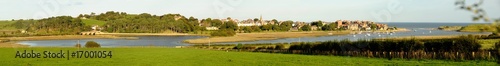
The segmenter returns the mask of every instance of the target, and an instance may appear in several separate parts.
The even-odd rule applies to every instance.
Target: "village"
[[[390,27],[386,25],[388,24],[382,24],[376,23],[372,21],[364,20],[337,20],[334,22],[323,22],[319,21],[318,23],[322,23],[321,26],[312,25],[313,22],[305,22],[297,21],[293,22],[292,27],[289,31],[299,31],[300,28],[306,25],[312,26],[310,30],[315,31],[320,29],[323,27],[320,27],[323,26],[328,25],[333,23],[337,29],[342,30],[361,31],[365,31],[384,30],[395,30],[398,28],[394,27]],[[224,22],[236,22],[238,27],[258,26],[269,25],[279,25],[286,21],[284,21],[266,20],[262,19],[262,15],[258,20],[257,18],[253,19],[241,20],[241,21],[237,19],[219,19],[222,20]],[[214,26],[205,26],[207,30],[218,30],[218,27]],[[199,25],[203,26],[202,24]]]

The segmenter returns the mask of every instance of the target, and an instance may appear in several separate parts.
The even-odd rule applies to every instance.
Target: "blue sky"
[[[193,16],[199,18],[225,18],[230,17],[242,20],[252,18],[257,18],[262,14],[264,19],[271,20],[269,19],[287,20],[304,21],[306,22],[319,20],[328,21],[333,21],[341,19],[348,20],[369,20],[379,22],[471,22],[472,13],[463,10],[459,10],[454,4],[456,0],[5,0],[0,3],[0,20],[21,19],[35,19],[44,18],[52,16],[59,16],[63,15],[76,16],[79,14],[88,14],[92,12],[101,13],[108,11],[115,11],[126,12],[130,14],[149,13],[157,15],[161,15],[169,13],[178,13],[188,17]],[[487,10],[488,16],[496,18],[500,18],[500,0],[485,0],[485,4],[481,7]],[[471,3],[477,0],[467,1]]]

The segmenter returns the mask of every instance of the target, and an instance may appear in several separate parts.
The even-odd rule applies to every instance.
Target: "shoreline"
[[[236,42],[249,41],[268,40],[273,40],[287,38],[307,37],[316,37],[320,36],[337,35],[346,35],[351,33],[349,32],[344,32],[346,31],[338,32],[328,32],[318,31],[315,31],[311,32],[278,32],[260,33],[238,33],[234,36],[228,37],[211,37],[207,38],[189,39],[183,41],[183,42],[191,44],[204,44],[213,43],[232,42]]]
[[[29,47],[29,45],[19,44],[18,42],[20,41],[9,41],[7,42],[0,42],[0,48],[20,48]]]
[[[20,37],[1,37],[0,39],[5,39],[0,41],[6,41],[4,42],[0,42],[0,48],[7,47],[28,47],[31,45],[19,44],[19,42],[23,41],[40,40],[63,40],[80,39],[132,39],[135,37],[122,37],[110,35],[56,35],[52,36],[38,36]]]
[[[1,39],[6,39],[12,41],[21,41],[38,40],[63,40],[80,39],[119,39],[132,38],[130,37],[122,37],[110,35],[55,35],[53,36],[37,36],[21,37],[4,37],[0,38]]]
[[[419,39],[443,39],[452,38],[456,38],[460,36],[468,36],[466,35],[432,35],[430,36],[404,36],[398,37],[384,38],[374,38],[377,40],[393,39],[397,39],[395,40],[402,39],[414,39],[412,38]],[[474,35],[490,35],[488,34],[471,34]]]
[[[199,44],[217,43],[232,42],[242,42],[249,41],[268,40],[272,40],[288,38],[310,37],[331,36],[345,35],[352,34],[358,32],[399,32],[410,31],[410,30],[403,28],[396,30],[390,30],[372,31],[311,31],[293,32],[267,32],[249,33],[238,33],[234,36],[228,37],[213,37],[207,38],[189,39],[183,41],[183,42],[196,45]]]
[[[99,33],[101,34],[93,35],[61,35],[43,36],[36,36],[18,37],[0,37],[0,48],[5,47],[29,47],[29,45],[21,44],[20,44],[17,42],[23,41],[42,40],[65,40],[84,39],[126,39],[131,40],[140,39],[136,36],[204,36],[202,35],[192,34],[174,33]]]
[[[205,36],[200,34],[195,34],[179,33],[100,33],[97,35],[107,35],[122,36]]]

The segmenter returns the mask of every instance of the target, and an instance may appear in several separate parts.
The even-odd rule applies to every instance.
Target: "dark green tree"
[[[311,26],[307,25],[305,25],[300,28],[302,31],[311,31]]]

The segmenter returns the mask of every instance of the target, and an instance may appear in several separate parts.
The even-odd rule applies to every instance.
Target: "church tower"
[[[261,25],[264,25],[264,21],[263,20],[262,15],[260,15],[260,21]]]

